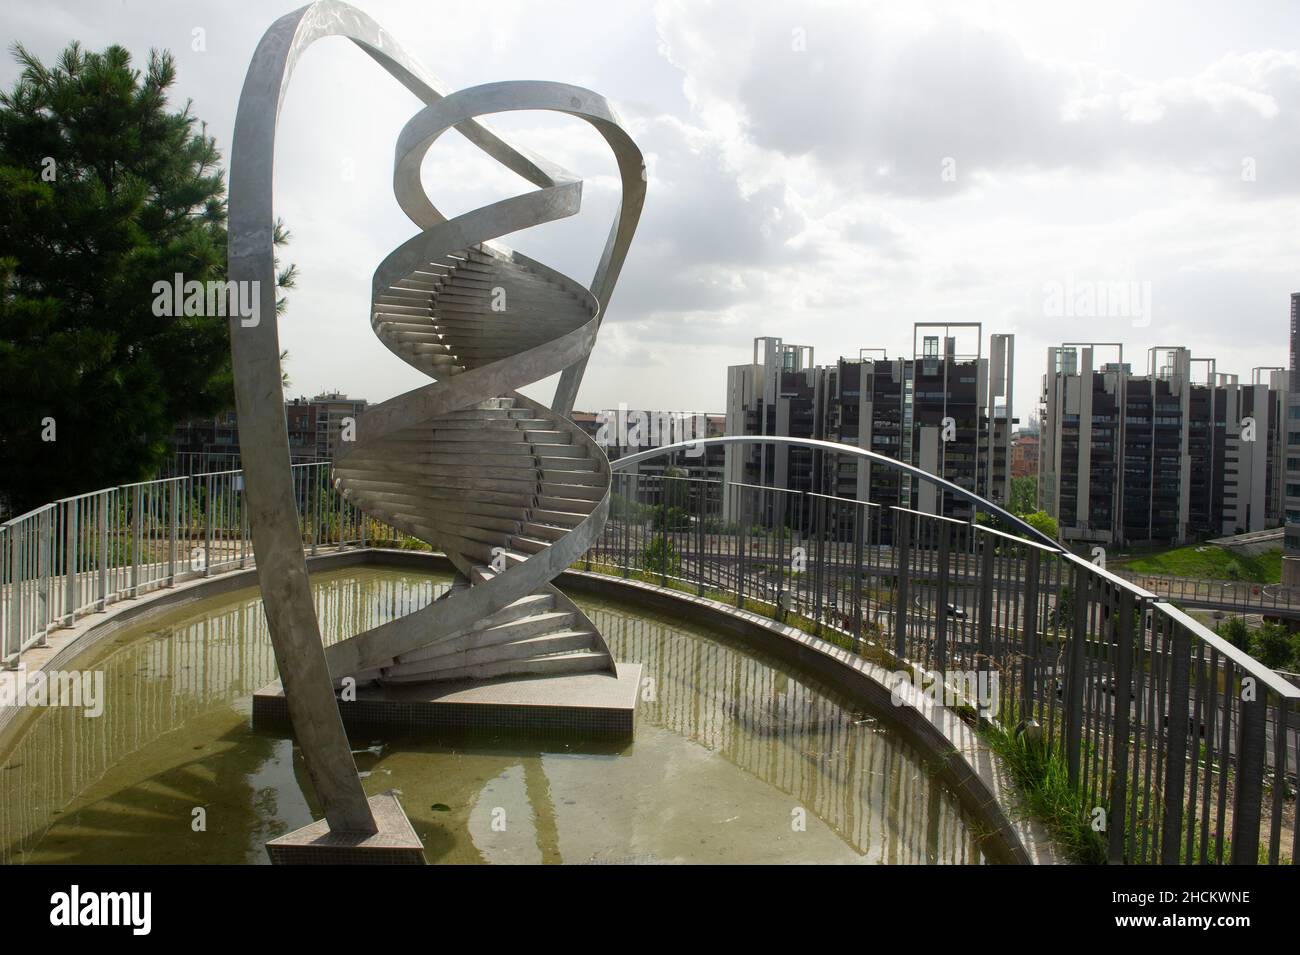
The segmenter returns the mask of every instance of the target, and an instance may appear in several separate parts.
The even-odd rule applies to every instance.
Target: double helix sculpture
[[[503,82],[449,93],[367,16],[344,3],[324,0],[278,19],[258,45],[241,96],[231,162],[230,278],[260,283],[261,316],[274,316],[272,179],[276,118],[300,52],[321,37],[340,36],[353,41],[426,105],[407,123],[398,140],[392,181],[399,206],[420,231],[381,261],[372,282],[371,329],[391,352],[430,378],[430,383],[370,408],[356,423],[356,437],[335,457],[335,480],[348,499],[362,510],[445,552],[458,573],[447,596],[419,611],[327,648],[322,647],[296,521],[278,362],[280,349],[275,319],[251,325],[232,318],[231,333],[247,506],[261,588],[291,720],[332,829],[364,829],[372,825],[343,734],[333,690],[344,678],[399,683],[596,672],[615,676],[614,662],[596,626],[550,582],[595,542],[609,508],[610,465],[602,449],[567,417],[638,221],[646,187],[643,156],[603,97],[582,88],[550,82]],[[622,201],[590,287],[499,243],[500,237],[579,212],[583,182],[557,166],[509,143],[478,121],[481,116],[517,110],[551,110],[583,119],[601,133],[617,160]],[[429,148],[451,128],[538,188],[448,219],[423,190],[419,167]],[[560,378],[551,408],[521,395],[518,389],[557,373]]]
[[[415,115],[400,135],[394,179],[398,204],[423,231],[392,252],[378,267],[373,281],[372,329],[389,350],[437,382],[384,403],[360,418],[357,440],[336,461],[336,482],[359,508],[444,551],[458,570],[457,584],[434,618],[442,622],[462,602],[475,619],[469,627],[438,625],[423,634],[423,646],[365,657],[366,675],[391,683],[615,669],[612,658],[595,625],[549,582],[586,551],[605,522],[611,481],[609,463],[602,449],[564,414],[524,397],[515,389],[584,362],[594,343],[603,303],[590,289],[541,263],[491,242],[499,236],[578,212],[582,182],[548,165],[541,189],[445,220],[429,202],[420,183],[421,160],[441,134],[478,115],[516,109],[545,109],[569,113],[592,122],[611,145],[631,186],[609,242],[619,258],[620,223],[636,214],[643,191],[640,155],[601,96],[556,83],[511,82],[481,86],[449,95]]]

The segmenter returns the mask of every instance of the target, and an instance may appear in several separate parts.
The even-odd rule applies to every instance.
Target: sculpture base
[[[394,792],[390,791],[369,798],[369,805],[379,828],[376,833],[332,832],[326,820],[322,819],[265,843],[272,865],[424,865],[425,861],[422,844],[401,807]]]
[[[387,686],[373,685],[357,687],[355,701],[338,703],[344,724],[349,731],[385,731],[406,735],[433,730],[501,730],[532,735],[611,739],[630,739],[633,735],[642,668],[640,664],[616,663],[617,677],[602,673],[584,673],[560,676],[507,678],[481,682],[457,682]],[[277,681],[253,694],[253,724],[256,729],[283,731],[291,728],[281,682]]]

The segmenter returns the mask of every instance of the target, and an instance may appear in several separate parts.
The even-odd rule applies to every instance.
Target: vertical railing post
[[[936,584],[935,609],[935,650],[934,654],[935,668],[941,672],[946,670],[948,659],[948,616],[951,538],[951,526],[941,518],[936,518],[936,527],[938,534],[938,578]]]
[[[212,541],[214,501],[213,502],[214,485],[212,477],[208,477],[205,482],[204,521],[204,568],[203,575],[206,577],[211,575],[212,557],[211,549]]]
[[[79,500],[68,500],[65,506],[65,532],[66,536],[65,553],[65,600],[66,604],[63,624],[68,627],[73,624],[79,604],[78,569],[78,522]]]
[[[1068,779],[1072,786],[1078,785],[1080,768],[1083,731],[1083,699],[1085,687],[1086,629],[1091,574],[1082,563],[1075,563],[1072,624],[1068,636],[1068,659],[1065,686],[1065,710],[1064,717],[1065,745]]]
[[[367,525],[368,521],[367,515],[357,507],[354,511],[357,517],[358,525],[358,536],[360,547],[364,549],[368,547],[368,542],[369,538]],[[587,552],[587,569],[590,570],[590,547]]]
[[[1040,579],[1042,554],[1037,547],[1029,546],[1024,572],[1021,697],[1019,702],[1020,712],[1017,718],[1022,721],[1034,718],[1034,704],[1038,689],[1036,683],[1039,656],[1038,609],[1040,594]]]
[[[309,474],[304,476],[304,484],[306,489],[308,517],[310,532],[310,552],[312,556],[316,556],[320,529],[319,524],[320,505],[318,488],[320,468],[320,464],[313,464],[309,470]]]
[[[894,628],[894,653],[900,663],[906,656],[906,640],[909,611],[909,588],[908,565],[910,558],[910,513],[905,510],[895,510],[894,544],[896,591],[896,598]]]
[[[864,549],[865,523],[869,518],[869,512],[866,507],[854,504],[853,574],[852,599],[854,651],[861,653],[862,629],[862,581],[864,558]]]
[[[772,490],[772,518],[769,529],[771,533],[775,533],[777,545],[776,562],[775,566],[778,577],[777,592],[773,595],[775,607],[774,612],[779,618],[783,594],[789,594],[784,599],[784,606],[789,610],[795,608],[796,581],[794,577],[793,538],[791,560],[787,563],[785,551],[786,511],[785,506],[787,498],[786,494],[778,490]],[[786,591],[786,581],[787,569],[790,576],[790,590]],[[764,545],[764,561],[769,557],[766,539]]]
[[[334,486],[327,473],[326,479],[327,485],[337,497],[338,501],[338,511],[336,519],[337,523],[337,533],[338,537],[337,546],[337,550],[342,551],[345,546],[345,511],[346,503],[341,492]]]
[[[981,556],[979,611],[977,628],[978,652],[978,669],[991,668],[994,664],[992,645],[994,586],[994,563],[998,538],[993,534],[986,533],[980,535]]]
[[[52,580],[53,524],[54,506],[43,509],[38,519],[38,550],[37,557],[38,589],[39,627],[38,646],[44,646],[50,626],[50,599]]]
[[[976,625],[976,638],[980,642],[975,673],[988,672],[989,685],[992,685],[993,669],[995,662],[993,658],[993,560],[997,554],[997,534],[981,534],[980,542],[979,605],[979,621]],[[979,708],[979,720],[982,725],[988,722],[988,714],[984,708]],[[949,610],[945,606],[944,613]]]
[[[9,619],[3,642],[3,654],[6,668],[16,668],[22,644],[21,623],[21,565],[20,548],[21,524],[10,525],[9,534],[8,574],[0,573],[0,583],[8,581],[9,605]]]
[[[1167,727],[1165,755],[1160,855],[1162,864],[1178,865],[1182,835],[1183,801],[1186,787],[1187,757],[1190,715],[1190,635],[1182,624],[1174,623],[1172,630],[1172,638],[1169,643],[1171,658],[1169,662]]]
[[[138,596],[140,577],[140,552],[142,541],[142,527],[141,504],[142,487],[137,484],[131,488],[131,509],[132,513],[131,528],[131,550],[130,593],[132,598]]]
[[[632,576],[632,520],[633,516],[640,517],[640,495],[627,486],[638,482],[638,478],[630,474],[623,479],[624,501],[623,526],[623,579]]]
[[[239,472],[235,477],[236,483],[235,500],[240,516],[240,569],[246,568],[250,538],[251,537],[249,523],[246,491],[243,472]]]
[[[1254,684],[1252,692],[1239,691],[1239,725],[1236,743],[1232,832],[1231,863],[1235,865],[1257,865],[1258,861],[1266,753],[1266,732],[1267,688],[1251,677]],[[1275,773],[1275,785],[1284,785],[1283,772]],[[1286,732],[1285,727],[1275,727],[1274,732]]]
[[[706,480],[696,484],[698,505],[697,510],[696,563],[698,578],[697,596],[704,596],[706,589],[706,568],[705,559],[707,548],[706,524],[707,516],[707,498],[709,485]]]
[[[112,495],[110,491],[95,496],[98,507],[98,536],[99,540],[98,557],[98,583],[97,610],[102,612],[106,608],[108,588],[108,520],[109,501]]]
[[[737,532],[735,536],[735,563],[737,584],[736,589],[736,604],[738,608],[743,608],[744,604],[745,582],[747,571],[746,553],[748,548],[748,522],[746,505],[748,489],[743,487],[738,489],[739,497],[737,508],[738,514],[738,521]]]
[[[672,479],[661,473],[659,485],[660,497],[660,515],[661,519],[660,538],[660,585],[666,587],[668,560],[668,481]]]
[[[169,495],[168,514],[168,563],[167,586],[174,586],[176,577],[179,524],[179,501],[181,481],[170,481],[167,485]]]
[[[1135,650],[1141,640],[1142,628],[1140,620],[1135,627],[1135,594],[1128,586],[1120,588],[1119,620],[1115,631],[1118,639],[1115,651],[1117,655],[1112,694],[1115,709],[1113,725],[1111,770],[1112,774],[1107,815],[1108,837],[1108,863],[1123,864],[1126,834],[1131,696]]]
[[[811,576],[814,589],[813,618],[816,625],[823,622],[826,553],[825,540],[826,533],[825,508],[827,502],[824,497],[815,496],[812,501],[813,534],[815,547],[814,568]]]

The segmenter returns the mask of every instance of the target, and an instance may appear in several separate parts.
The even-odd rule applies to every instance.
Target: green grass
[[[1092,828],[1092,809],[1082,792],[1070,784],[1066,762],[1054,748],[1041,741],[1035,744],[996,724],[986,724],[981,730],[981,736],[1000,757],[1015,781],[1022,797],[1024,810],[1047,826],[1054,842],[1071,862],[1079,864],[1102,864],[1106,862],[1107,848],[1104,836]]]
[[[1239,553],[1214,545],[1205,544],[1188,546],[1127,557],[1122,555],[1112,558],[1109,563],[1110,568],[1133,572],[1230,581],[1236,580],[1267,584],[1281,582],[1282,548],[1251,555]]]

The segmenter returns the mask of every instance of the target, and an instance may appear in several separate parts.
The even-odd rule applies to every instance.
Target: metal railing
[[[155,473],[155,480],[175,477],[200,475],[212,472],[242,469],[242,458],[238,451],[221,452],[217,451],[178,451]],[[293,465],[329,463],[329,458],[318,456],[313,449],[310,453],[302,453],[303,449],[297,448],[298,453],[291,453],[291,461]]]
[[[772,615],[898,670],[909,671],[975,707],[975,718],[1038,736],[1062,759],[1081,804],[1102,810],[1107,858],[1114,863],[1285,863],[1297,858],[1295,778],[1300,756],[1300,690],[1157,595],[1066,551],[985,525],[826,495],[698,479],[615,471],[609,523],[580,566],[695,593]]]
[[[189,579],[252,566],[253,554],[244,504],[242,471],[224,471],[137,483],[68,497],[29,512],[0,525],[0,658],[5,666],[14,666],[23,651],[43,644],[51,630],[69,626],[86,613],[104,610],[109,603]],[[334,487],[328,462],[293,466],[295,495],[304,549],[314,554],[322,547],[364,546],[371,541],[400,541],[404,535],[354,509]]]
[[[995,527],[826,495],[698,479],[615,471],[608,523],[580,566],[705,595],[772,614],[880,662],[933,675],[977,705],[978,718],[1039,735],[1064,760],[1074,789],[1104,813],[1108,857],[1115,862],[1213,863],[1282,862],[1297,859],[1295,776],[1300,757],[1300,689],[1217,636],[1166,600],[1055,546],[1015,536]],[[181,581],[253,565],[240,471],[228,471],[127,485],[62,499],[0,525],[0,648],[9,667],[52,631],[116,601]],[[334,487],[327,462],[293,467],[303,550],[406,542],[404,535],[354,509]]]
[[[1141,587],[1168,599],[1205,607],[1257,612],[1263,614],[1275,613],[1280,616],[1300,616],[1300,589],[1278,584],[1270,584],[1248,581],[1212,580],[1116,569],[1117,575]]]

